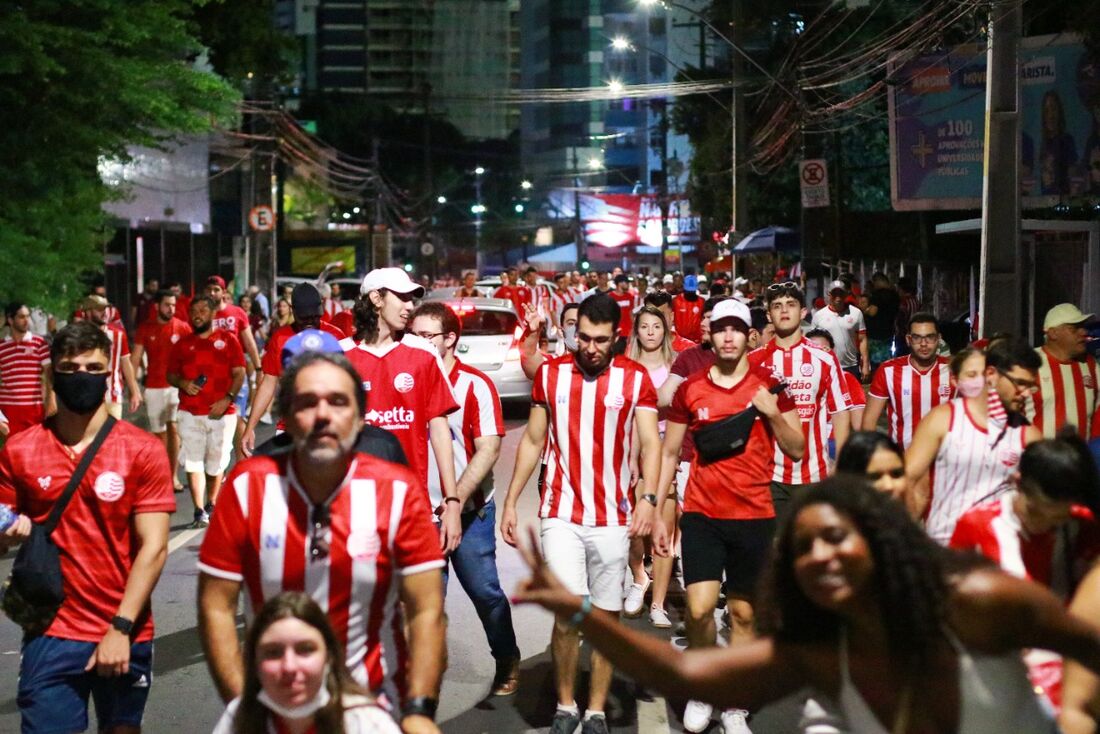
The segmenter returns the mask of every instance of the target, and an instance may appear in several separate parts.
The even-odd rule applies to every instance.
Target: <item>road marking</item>
[[[174,537],[170,539],[167,548],[169,554],[186,544],[190,540],[203,532],[206,528],[193,528],[184,530]]]
[[[667,714],[667,704],[664,698],[659,696],[654,696],[652,701],[639,700],[636,702],[637,710],[637,728],[638,734],[670,734],[670,727]]]

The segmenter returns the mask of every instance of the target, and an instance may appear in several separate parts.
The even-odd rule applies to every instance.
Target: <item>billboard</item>
[[[574,217],[576,200],[587,243],[607,247],[619,247],[630,244],[639,244],[659,248],[662,243],[660,196],[650,194],[580,193],[564,189],[556,189],[549,194],[548,211],[552,217],[567,219]],[[671,196],[669,203],[668,222],[670,244],[694,244],[699,238],[699,219],[691,214],[689,200],[684,195],[676,194]]]
[[[895,210],[962,209],[980,208],[983,182],[985,114],[986,51],[984,45],[975,44],[927,54],[903,63],[892,63],[890,75],[894,81],[889,96],[892,200]],[[1020,174],[1024,208],[1049,207],[1071,197],[1100,198],[1100,59],[1091,58],[1077,36],[1064,34],[1023,39],[1020,54]]]

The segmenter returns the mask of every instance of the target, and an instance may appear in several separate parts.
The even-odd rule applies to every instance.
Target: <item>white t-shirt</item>
[[[849,305],[846,313],[842,315],[833,310],[830,305],[815,312],[812,321],[814,327],[824,329],[832,335],[834,342],[834,351],[842,367],[847,368],[857,367],[860,363],[860,357],[858,335],[865,335],[866,331],[863,314],[858,308]]]
[[[346,693],[343,699],[345,710],[343,722],[346,734],[401,734],[401,729],[389,714],[365,697]],[[212,734],[233,734],[234,720],[240,701],[239,697],[229,703],[223,715],[215,727]],[[269,720],[269,731],[275,731]]]

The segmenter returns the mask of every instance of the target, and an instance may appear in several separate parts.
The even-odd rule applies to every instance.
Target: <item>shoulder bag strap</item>
[[[62,513],[70,501],[96,454],[117,421],[113,416],[108,416],[96,435],[93,441],[86,450],[63,492],[54,505],[43,527],[44,531],[48,536],[54,530],[60,519]]]

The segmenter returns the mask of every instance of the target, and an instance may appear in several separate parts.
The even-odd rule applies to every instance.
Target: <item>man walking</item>
[[[235,422],[235,400],[245,378],[244,357],[239,344],[231,332],[213,329],[213,318],[218,304],[211,297],[198,297],[191,303],[191,323],[194,333],[179,340],[170,353],[166,382],[179,389],[180,402],[178,419],[184,462],[194,506],[194,527],[205,527],[209,522],[209,515],[219,494],[223,474],[228,467],[231,456]]]
[[[850,372],[863,381],[870,376],[869,349],[863,315],[861,311],[848,303],[849,290],[842,280],[834,280],[829,287],[829,304],[813,314],[812,325],[816,328],[821,328],[833,335],[834,351],[843,369]]]
[[[1062,303],[1050,309],[1044,319],[1044,343],[1037,351],[1041,360],[1039,371],[1039,388],[1025,408],[1026,413],[1045,438],[1053,438],[1064,425],[1073,425],[1085,441],[1100,437],[1100,373],[1095,358],[1086,352],[1087,327],[1094,319],[1093,314],[1083,314],[1074,304]]]
[[[597,608],[615,616],[621,612],[630,538],[648,536],[654,515],[655,495],[631,496],[630,446],[635,426],[641,445],[643,486],[655,488],[660,459],[656,392],[644,367],[622,356],[611,356],[620,317],[619,305],[609,297],[595,294],[578,307],[577,352],[546,359],[535,375],[529,421],[517,452],[515,469],[508,490],[501,527],[503,538],[514,547],[518,541],[516,504],[546,447],[547,466],[539,512],[543,551],[561,580],[575,593],[586,595],[585,609]],[[574,693],[579,651],[578,621],[557,619],[551,636],[558,707],[551,723],[551,734],[572,734],[581,720]],[[582,734],[603,734],[609,730],[604,710],[612,676],[611,664],[594,650],[587,708],[582,726]]]
[[[150,599],[166,559],[170,514],[176,509],[165,449],[153,436],[127,422],[111,425],[50,537],[59,550],[64,600],[44,635],[28,636],[22,645],[17,700],[24,732],[80,732],[88,728],[88,696],[95,698],[99,731],[114,734],[139,732],[151,685],[154,629]],[[0,452],[0,501],[42,524],[67,485],[82,454],[87,451],[110,417],[104,402],[110,370],[111,341],[98,327],[86,321],[71,324],[58,331],[51,346],[53,381],[58,403],[55,416],[12,437]],[[0,538],[2,548],[28,537],[31,525],[22,518]]]
[[[431,342],[439,351],[459,408],[447,416],[452,436],[457,496],[462,509],[462,540],[448,559],[461,585],[473,603],[483,626],[497,668],[490,693],[498,696],[509,695],[517,691],[520,658],[508,599],[501,589],[496,565],[495,506],[492,470],[499,456],[504,429],[501,404],[494,385],[484,373],[460,361],[455,354],[461,335],[461,322],[452,310],[441,302],[427,302],[420,305],[410,316],[411,332]],[[429,452],[428,488],[432,507],[440,507],[445,501],[434,453]],[[446,591],[447,569],[445,565],[443,574]]]
[[[155,301],[155,318],[145,320],[138,329],[131,358],[135,372],[142,363],[143,355],[147,357],[145,385],[145,403],[151,432],[159,438],[166,448],[175,491],[183,491],[177,479],[179,459],[180,443],[177,420],[179,405],[179,391],[167,382],[167,372],[170,352],[179,341],[192,333],[190,325],[175,317],[177,297],[170,291],[159,291]]]
[[[122,402],[124,395],[124,388],[130,392],[129,407],[131,413],[136,412],[142,403],[142,396],[136,378],[136,374],[129,356],[130,352],[129,342],[125,329],[118,323],[110,320],[109,305],[105,297],[95,294],[87,296],[82,305],[84,318],[102,330],[110,341],[109,357],[110,363],[110,375],[107,388],[107,411],[117,419],[122,419]]]
[[[0,422],[7,424],[7,436],[12,436],[43,421],[51,399],[49,346],[45,339],[30,332],[30,311],[26,305],[17,302],[8,305],[5,311],[10,332],[9,336],[0,341],[0,412],[3,416]]]

